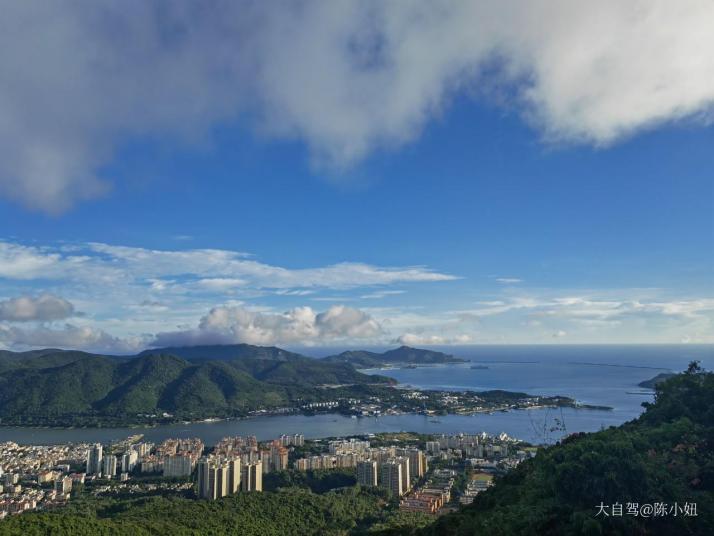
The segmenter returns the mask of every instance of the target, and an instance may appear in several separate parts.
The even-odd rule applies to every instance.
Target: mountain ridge
[[[175,414],[189,419],[242,414],[249,411],[291,405],[298,399],[320,399],[323,395],[318,388],[323,385],[391,385],[395,381],[383,376],[363,374],[347,363],[330,363],[273,347],[253,347],[249,345],[220,346],[216,352],[220,359],[210,359],[211,347],[176,347],[170,349],[183,356],[160,349],[152,349],[130,357],[118,357],[80,352],[47,350],[24,353],[3,352],[0,358],[0,423],[5,424],[44,424],[57,421],[59,416],[73,421],[79,416],[104,418],[109,417],[133,420],[137,415]],[[24,364],[23,357],[32,361]]]
[[[323,358],[324,361],[349,363],[360,368],[375,368],[398,364],[433,364],[464,363],[468,361],[456,357],[450,354],[432,350],[420,349],[402,345],[400,347],[380,353],[363,350],[352,350],[329,356]]]

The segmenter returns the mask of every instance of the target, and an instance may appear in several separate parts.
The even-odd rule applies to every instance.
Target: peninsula
[[[177,347],[149,350],[134,356],[112,356],[52,349],[20,353],[0,352],[0,425],[61,427],[147,425],[276,414],[334,412],[357,416],[393,414],[416,412],[427,414],[463,414],[543,407],[567,407],[608,410],[580,405],[573,399],[561,396],[542,397],[532,394],[496,390],[481,392],[457,392],[398,388],[393,378],[358,371],[352,363],[332,358],[316,359],[275,347],[241,345]],[[387,359],[444,360],[449,355],[404,347],[386,353]]]

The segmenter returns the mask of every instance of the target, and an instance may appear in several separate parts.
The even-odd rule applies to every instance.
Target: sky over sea
[[[371,2],[223,2],[51,3],[22,0],[5,3],[0,21],[0,81],[0,131],[0,348],[19,350],[48,346],[127,354],[150,346],[241,342],[264,345],[315,346],[631,343],[714,343],[714,40],[714,5],[708,2]]]

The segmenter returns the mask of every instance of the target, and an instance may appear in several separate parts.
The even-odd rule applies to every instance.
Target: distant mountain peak
[[[400,347],[380,353],[375,352],[354,350],[350,351],[346,351],[336,355],[326,357],[323,359],[332,362],[347,362],[357,367],[364,368],[378,367],[386,365],[391,365],[399,363],[416,364],[432,364],[455,363],[465,362],[464,360],[457,358],[452,355],[437,351],[432,350],[420,349],[402,345]]]

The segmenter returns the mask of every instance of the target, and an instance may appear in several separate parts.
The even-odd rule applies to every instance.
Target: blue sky
[[[213,109],[201,112],[201,127],[189,132],[162,118],[123,129],[105,129],[112,116],[89,128],[70,110],[60,115],[77,141],[64,151],[64,139],[34,155],[53,180],[0,167],[0,293],[0,347],[60,346],[126,352],[149,345],[205,342],[310,345],[533,343],[714,342],[714,130],[707,118],[713,100],[691,100],[692,87],[672,87],[658,109],[653,103],[636,115],[612,107],[650,99],[651,87],[610,88],[612,101],[580,95],[570,96],[579,108],[527,105],[509,95],[534,88],[542,93],[537,102],[560,96],[545,80],[531,86],[481,70],[479,77],[461,76],[472,85],[440,83],[436,96],[399,116],[391,85],[382,88],[386,98],[353,110],[300,104],[290,125],[256,116],[285,110],[296,96],[267,105],[252,102],[239,113]],[[313,24],[342,26],[341,16],[312,16]],[[496,95],[477,91],[493,79],[506,87]],[[254,98],[270,93],[272,87],[246,90]],[[362,112],[373,121],[365,127],[351,112]],[[28,140],[44,139],[41,121]],[[89,88],[100,75],[86,72]],[[17,170],[35,170],[21,161]],[[553,73],[556,82],[569,73]],[[93,142],[95,130],[104,141]]]

